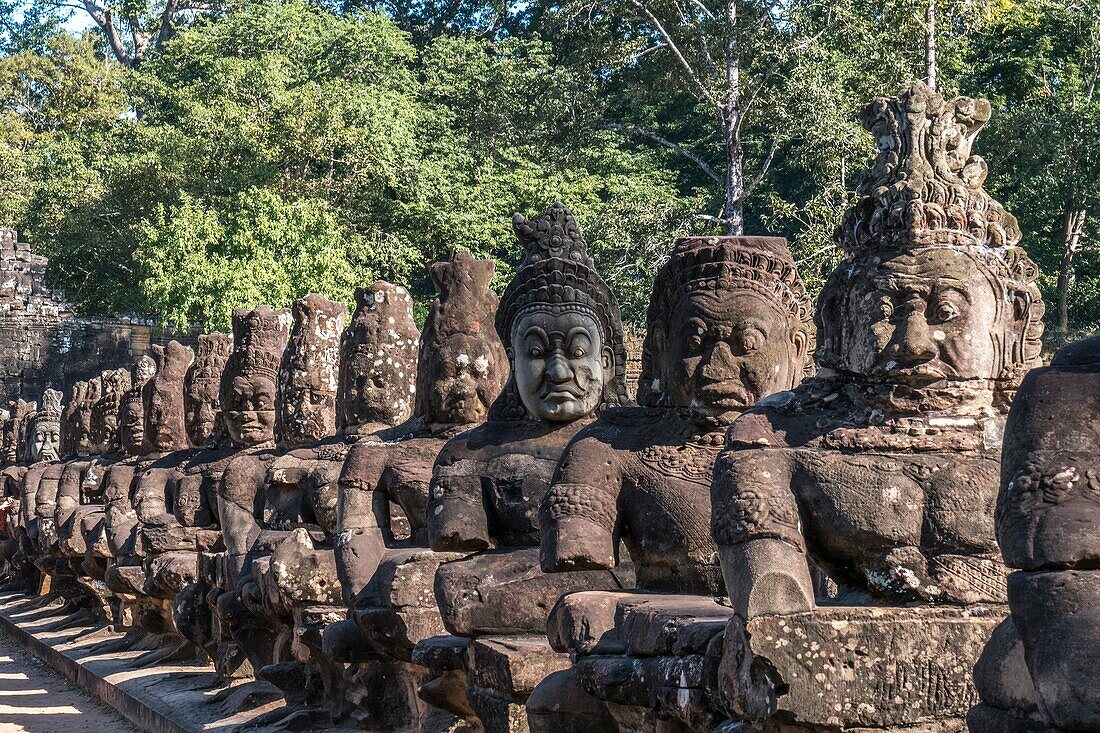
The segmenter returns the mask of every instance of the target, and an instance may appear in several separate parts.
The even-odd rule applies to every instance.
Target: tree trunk
[[[727,96],[725,107],[720,113],[725,139],[727,165],[725,187],[725,203],[723,209],[723,218],[725,222],[725,233],[729,236],[739,236],[744,234],[743,212],[744,184],[744,159],[740,136],[741,121],[739,52],[737,35],[738,15],[737,0],[727,0],[727,25],[725,49]]]
[[[936,61],[937,49],[936,26],[936,15],[935,0],[927,0],[925,19],[925,30],[926,30],[924,55],[925,69],[925,80],[932,89],[937,89],[937,76]]]
[[[1070,291],[1074,282],[1073,260],[1080,247],[1080,243],[1086,218],[1086,210],[1077,199],[1068,199],[1064,209],[1063,241],[1063,254],[1059,270],[1057,288],[1058,310],[1058,329],[1061,334],[1067,333],[1069,329],[1068,303]]]

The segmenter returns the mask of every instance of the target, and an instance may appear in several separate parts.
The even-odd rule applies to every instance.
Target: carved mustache
[[[581,387],[574,382],[566,383],[556,383],[548,381],[544,381],[540,396],[545,398],[553,394],[567,394],[577,399],[585,397],[588,391]]]

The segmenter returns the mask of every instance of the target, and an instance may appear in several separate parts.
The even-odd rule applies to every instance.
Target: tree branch
[[[629,133],[648,139],[674,151],[683,157],[692,162],[704,173],[716,183],[724,186],[724,180],[701,156],[660,135],[636,126],[617,123],[608,123],[604,125],[605,129]]]
[[[663,38],[693,84],[704,99],[713,104],[718,104],[709,89],[704,85],[695,71],[664,26],[647,5],[639,0],[631,0],[632,4],[639,9],[654,26]]]
[[[778,138],[773,138],[767,155],[758,172],[751,182],[745,187],[742,199],[747,198],[762,181],[774,159],[777,150]]]
[[[84,0],[84,8],[91,18],[101,29],[106,37],[111,48],[118,61],[128,68],[132,68],[133,60],[128,53],[115,25],[111,9],[101,10],[96,6],[94,0]]]

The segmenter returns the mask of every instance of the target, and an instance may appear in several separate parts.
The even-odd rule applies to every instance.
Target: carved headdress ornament
[[[226,362],[232,348],[232,340],[227,336],[219,332],[199,335],[197,341],[197,352],[194,361],[189,369],[185,379],[185,387],[193,383],[206,382],[219,382]]]
[[[557,313],[581,311],[591,316],[600,327],[605,345],[612,350],[614,362],[607,383],[601,408],[629,403],[625,379],[626,355],[620,310],[616,299],[605,282],[596,271],[592,260],[587,253],[587,244],[572,213],[560,202],[556,202],[543,216],[533,220],[520,213],[513,215],[513,229],[525,252],[525,258],[501,298],[496,318],[496,329],[506,348],[511,348],[513,325],[522,313],[533,308]],[[526,414],[511,381],[494,405],[491,415],[492,419],[516,419]]]
[[[120,406],[136,403],[143,403],[143,389],[145,385],[156,373],[156,363],[149,355],[143,355],[133,363],[130,372],[130,385],[120,401]]]
[[[226,374],[263,376],[275,381],[277,377],[282,354],[288,340],[291,317],[289,309],[273,309],[265,304],[254,309],[236,308],[233,312],[233,350],[228,359],[225,368]],[[222,395],[223,404],[227,404],[226,396]]]
[[[60,390],[47,389],[43,391],[42,400],[42,406],[35,412],[32,423],[37,424],[43,422],[53,423],[59,426],[62,413],[62,406],[63,394]]]

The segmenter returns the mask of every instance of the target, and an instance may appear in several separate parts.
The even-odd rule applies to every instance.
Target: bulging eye
[[[947,301],[943,301],[936,306],[935,316],[938,322],[946,322],[952,320],[957,317],[960,313],[958,306],[953,303]]]
[[[587,355],[587,351],[583,348],[577,347],[572,350],[572,358],[577,359],[585,357]]]
[[[882,298],[880,302],[880,314],[882,318],[887,319],[891,318],[894,313],[894,306],[890,299],[886,298]]]
[[[531,348],[529,352],[529,357],[537,359],[542,357],[544,353],[542,348],[537,346]]]
[[[741,333],[740,338],[742,348],[747,352],[756,352],[763,344],[763,335],[755,329],[747,329]]]

